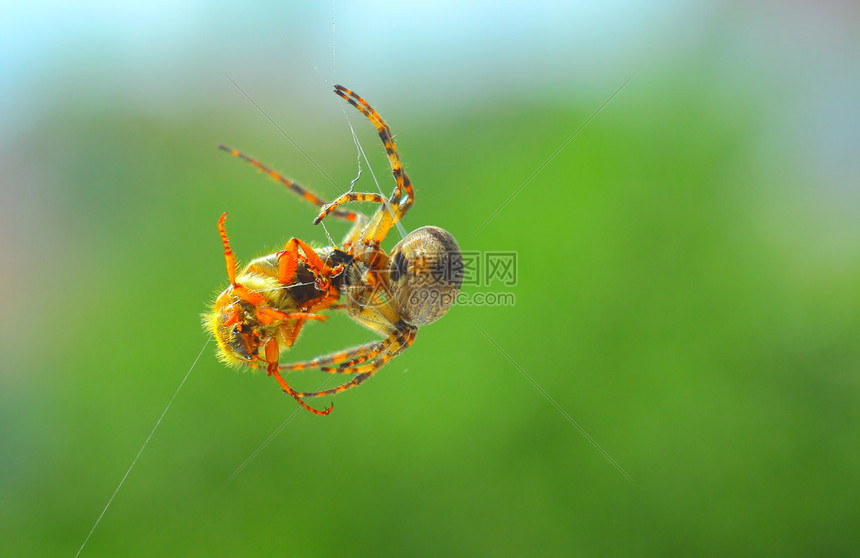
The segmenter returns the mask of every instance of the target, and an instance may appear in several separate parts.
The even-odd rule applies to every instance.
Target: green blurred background
[[[518,284],[467,288],[466,292],[513,292],[515,306],[459,307],[421,331],[414,346],[359,389],[338,396],[327,419],[300,412],[257,454],[256,449],[298,409],[267,377],[224,368],[208,346],[81,556],[174,556],[716,555],[845,556],[860,553],[860,190],[860,49],[857,6],[838,2],[792,5],[613,1],[577,3],[257,4],[156,3],[6,6],[0,29],[0,177],[0,284],[5,294],[0,310],[0,543],[6,556],[74,556],[204,343],[199,316],[227,281],[215,221],[227,209],[234,250],[243,261],[277,248],[290,236],[325,244],[311,207],[215,147],[220,142],[246,151],[330,199],[356,174],[356,151],[344,115],[348,115],[386,192],[393,184],[372,126],[330,91],[340,82],[365,96],[391,124],[418,195],[405,227],[434,224],[452,231],[464,250],[517,252]],[[367,340],[367,331],[340,317],[308,326],[291,355],[296,361]],[[631,484],[475,325],[479,326],[630,475]],[[229,80],[234,80],[336,183],[336,188]],[[481,225],[587,120],[587,125],[480,230]],[[310,372],[290,379],[312,390],[327,378]],[[588,118],[635,72],[635,78],[589,122]],[[366,166],[357,189],[374,191]]]

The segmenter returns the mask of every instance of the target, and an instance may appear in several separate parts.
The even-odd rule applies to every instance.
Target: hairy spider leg
[[[324,355],[305,361],[296,362],[279,366],[279,371],[292,371],[321,368],[333,364],[339,364],[338,368],[334,369],[328,368],[333,373],[351,373],[354,371],[348,369],[374,358],[379,355],[386,346],[386,341],[384,340],[353,347]]]
[[[279,182],[298,195],[307,201],[319,207],[328,206],[327,202],[309,190],[268,167],[257,160],[239,151],[223,145],[217,147],[249,163],[260,171],[268,175],[274,180]],[[333,209],[329,212],[336,217],[353,222],[356,221],[357,215],[355,212],[345,209]]]
[[[378,112],[374,109],[360,96],[354,92],[340,85],[335,85],[335,93],[346,100],[369,119],[376,128],[387,154],[396,183],[396,187],[389,201],[392,206],[399,205],[401,210],[401,217],[412,204],[414,200],[414,193],[411,181],[403,168],[402,162],[396,148],[391,131]]]
[[[357,386],[371,377],[388,362],[411,345],[415,339],[417,328],[408,326],[404,329],[395,331],[381,342],[385,345],[377,359],[369,364],[352,368],[348,373],[358,373],[352,380],[334,388],[315,392],[299,392],[298,396],[302,398],[309,398],[337,394]],[[321,370],[329,372],[338,371],[338,369],[321,368]]]
[[[405,171],[395,145],[391,130],[378,113],[361,97],[352,91],[339,85],[335,85],[335,92],[367,117],[376,128],[379,136],[385,148],[396,184],[391,196],[385,204],[381,196],[370,194],[363,201],[375,201],[382,204],[362,231],[361,238],[365,243],[377,247],[385,237],[392,226],[402,218],[414,202],[414,192],[411,181]],[[340,204],[351,200],[346,196],[342,196],[319,213],[316,223],[326,216],[326,211],[332,211]]]
[[[349,202],[371,202],[383,204],[387,201],[385,197],[378,193],[366,193],[348,192],[343,194],[330,203],[322,207],[320,212],[313,222],[315,225],[322,221],[326,216],[336,211],[341,204]]]

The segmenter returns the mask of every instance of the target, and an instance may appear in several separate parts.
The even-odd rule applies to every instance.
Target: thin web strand
[[[334,0],[332,0],[331,5],[331,39],[332,61],[332,73],[333,79],[336,75],[336,58],[335,25],[335,4]]]
[[[490,335],[473,320],[470,320],[473,324],[486,338],[533,386],[549,403],[553,405],[560,414],[583,435],[590,444],[631,484],[635,486],[633,479],[608,452],[601,447],[585,430],[579,423],[575,420],[517,363],[513,359]]]
[[[212,338],[211,334],[207,339],[188,371],[185,375],[146,439],[113,493],[81,546],[75,556],[77,558],[81,553],[88,542],[125,482],[156,431],[188,378],[195,367]]]
[[[375,174],[357,135],[345,110],[342,109],[357,148],[361,155],[364,159],[379,193],[384,199],[388,199],[382,190],[378,180]],[[407,232],[401,222],[398,220],[395,225],[402,238],[406,236]],[[393,213],[387,201],[383,204],[393,219]]]
[[[237,468],[222,484],[222,488],[225,487],[235,479],[261,451],[267,447],[274,439],[299,413],[303,408],[297,407],[290,416],[265,439]],[[337,378],[338,374],[332,374],[324,381],[316,391],[321,391],[326,388],[329,384]],[[376,337],[372,336],[363,344],[358,347],[354,354],[357,354],[362,347],[367,344]]]

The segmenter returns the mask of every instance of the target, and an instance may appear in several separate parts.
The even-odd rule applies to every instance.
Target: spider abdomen
[[[396,244],[389,256],[388,276],[390,288],[390,305],[404,321],[413,326],[426,325],[441,318],[455,302],[463,280],[463,261],[459,246],[453,236],[443,229],[433,226],[425,226],[413,231]]]

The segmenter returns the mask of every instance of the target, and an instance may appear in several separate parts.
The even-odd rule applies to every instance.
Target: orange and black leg
[[[335,364],[340,365],[336,368],[326,368],[333,373],[353,373],[347,369],[376,357],[386,348],[388,343],[387,339],[382,341],[361,345],[320,356],[310,360],[279,365],[279,371],[292,371],[321,368]]]
[[[396,183],[396,187],[389,201],[393,206],[401,206],[400,215],[404,214],[412,204],[414,193],[411,182],[403,167],[402,162],[396,148],[391,131],[378,112],[374,109],[360,96],[354,92],[340,85],[335,85],[335,93],[347,101],[369,119],[376,129],[386,151]]]
[[[319,214],[313,221],[314,225],[319,224],[327,215],[334,213],[341,204],[349,202],[373,202],[382,204],[386,203],[386,198],[380,194],[376,193],[364,193],[346,192],[332,202],[323,206]]]
[[[236,265],[235,256],[231,248],[226,230],[225,223],[228,217],[228,213],[224,212],[220,218],[218,224],[219,233],[224,247],[226,267],[228,278],[232,286],[236,287]]]
[[[306,398],[337,394],[357,386],[371,377],[383,367],[389,361],[409,347],[415,339],[417,328],[410,327],[404,330],[395,332],[383,342],[386,346],[379,356],[371,363],[346,369],[321,367],[322,371],[332,372],[353,373],[357,374],[352,380],[334,388],[315,392],[301,392],[297,395],[302,398]]]
[[[335,85],[335,93],[343,98],[368,118],[377,130],[379,136],[385,148],[396,184],[395,188],[390,198],[379,208],[363,231],[362,240],[372,246],[378,246],[385,237],[392,226],[400,220],[414,203],[414,191],[411,181],[405,171],[395,145],[391,130],[378,113],[361,97],[352,91],[339,85]]]
[[[239,151],[220,144],[218,148],[223,150],[249,163],[260,171],[270,176],[271,178],[287,187],[288,189],[297,194],[307,201],[319,207],[327,206],[327,202],[309,190],[271,169],[255,159]],[[357,217],[356,213],[352,211],[344,209],[332,209],[331,214],[339,218],[353,222],[355,222]]]
[[[378,347],[364,355],[342,364],[337,368],[321,367],[320,370],[331,373],[361,373],[374,372],[380,368],[386,363],[405,350],[413,343],[417,333],[417,328],[409,328],[409,329],[396,332],[384,340]],[[361,363],[371,361],[366,364]]]
[[[279,348],[278,343],[275,339],[271,339],[266,345],[265,350],[268,374],[274,377],[284,391],[291,396],[305,409],[315,414],[324,416],[329,414],[333,408],[333,404],[323,410],[318,410],[311,407],[302,400],[302,396],[291,387],[278,372],[278,362]]]
[[[220,218],[218,224],[219,233],[224,247],[226,268],[228,277],[234,294],[239,298],[257,307],[259,313],[263,308],[265,301],[264,297],[259,293],[243,286],[236,281],[236,265],[235,256],[231,248],[225,226],[228,215],[226,211]],[[279,311],[271,309],[275,312],[281,313]]]

